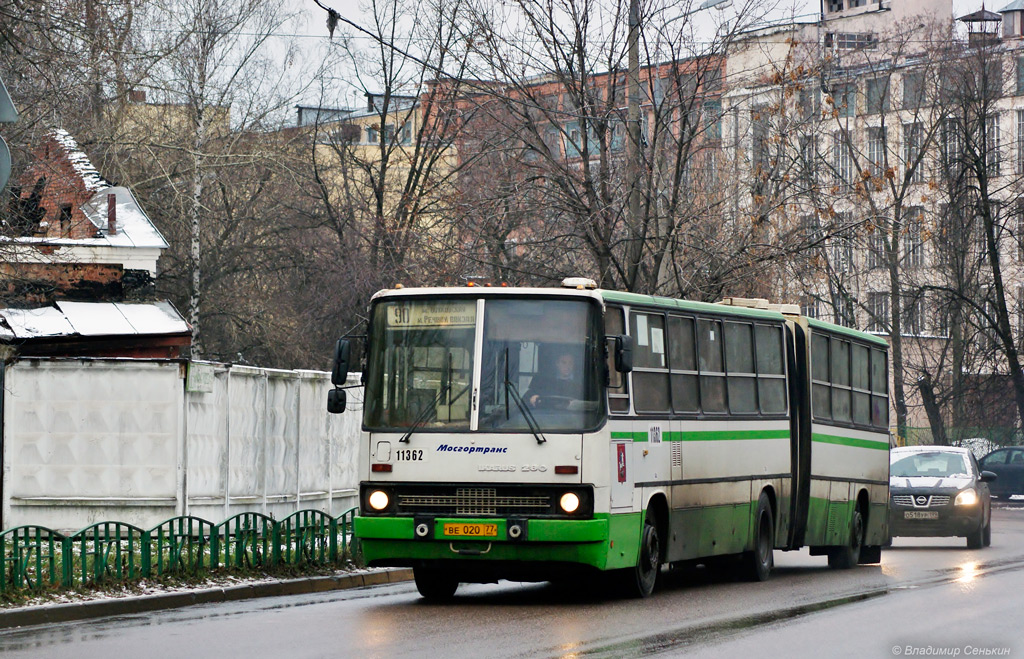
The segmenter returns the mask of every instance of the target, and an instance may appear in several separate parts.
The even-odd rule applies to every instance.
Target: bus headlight
[[[973,489],[968,489],[960,492],[956,497],[954,505],[964,505],[968,506],[976,504],[978,500],[977,492]]]
[[[572,492],[567,492],[561,496],[559,504],[562,510],[566,513],[571,514],[577,511],[580,505],[580,500],[578,495]]]
[[[369,495],[368,500],[369,506],[374,510],[381,511],[387,508],[389,504],[389,497],[387,493],[380,490],[376,490]]]

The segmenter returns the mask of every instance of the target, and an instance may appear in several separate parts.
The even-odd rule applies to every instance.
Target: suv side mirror
[[[633,369],[633,337],[626,335],[620,335],[615,337],[615,369],[621,373],[630,373]]]
[[[334,414],[342,413],[346,410],[347,396],[346,390],[341,389],[331,389],[328,394],[328,398],[327,409],[329,413]]]
[[[985,470],[980,472],[980,479],[982,482],[989,483],[995,481],[997,478],[997,474],[993,472]]]
[[[332,368],[331,382],[336,386],[342,386],[346,383],[349,370],[349,365],[351,354],[351,345],[349,340],[342,338],[337,341],[335,348],[333,370]]]

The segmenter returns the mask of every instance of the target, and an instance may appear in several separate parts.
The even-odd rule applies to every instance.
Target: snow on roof
[[[131,192],[126,187],[104,187],[80,208],[86,217],[101,230],[97,237],[89,238],[53,238],[26,236],[9,239],[15,242],[25,244],[70,245],[149,248],[162,249],[168,248],[167,242],[143,210]],[[114,194],[116,198],[116,233],[110,234],[107,230],[107,194]]]
[[[72,166],[76,172],[82,179],[87,190],[95,192],[110,185],[99,173],[93,165],[88,157],[79,147],[77,143],[69,133],[62,129],[54,129],[50,134],[65,150]]]
[[[84,240],[84,242],[95,241],[103,241],[112,246],[167,248],[168,244],[142,209],[133,195],[126,187],[106,187],[82,206],[83,212],[92,223],[104,231],[100,238]],[[107,197],[110,193],[116,195],[116,233],[110,235],[107,231]]]
[[[180,334],[189,332],[189,325],[168,301],[152,303],[115,303],[59,302],[54,306],[34,309],[0,309],[0,340],[19,340],[68,336],[108,336]]]

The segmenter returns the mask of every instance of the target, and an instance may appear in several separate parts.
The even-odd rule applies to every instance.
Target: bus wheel
[[[761,492],[755,516],[755,541],[753,550],[744,553],[744,560],[748,577],[754,581],[764,581],[768,579],[773,568],[774,530],[774,523],[771,506],[766,492]]]
[[[423,567],[413,567],[415,583],[418,591],[423,598],[436,601],[452,599],[460,583],[456,578],[440,570]]]
[[[647,512],[642,533],[637,564],[634,568],[626,571],[625,578],[625,591],[628,596],[644,598],[652,594],[662,562],[661,539],[658,532],[653,513]]]
[[[850,529],[850,537],[848,542],[845,546],[831,548],[828,553],[828,564],[831,569],[848,569],[854,567],[859,562],[864,536],[863,514],[858,506],[854,511]]]

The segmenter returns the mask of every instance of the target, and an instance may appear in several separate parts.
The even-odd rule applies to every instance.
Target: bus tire
[[[774,536],[774,520],[770,503],[767,493],[762,491],[759,497],[755,515],[754,536],[754,550],[744,552],[744,561],[748,578],[753,581],[764,581],[768,579],[773,568]]]
[[[653,593],[662,562],[662,543],[655,517],[655,513],[649,510],[645,516],[636,566],[625,570],[621,573],[623,594],[629,597],[646,598]]]
[[[451,599],[457,590],[459,583],[455,577],[441,570],[424,567],[413,567],[415,584],[420,595],[425,599],[435,601],[443,601]]]
[[[828,564],[831,569],[850,569],[859,563],[864,537],[864,519],[859,505],[854,511],[850,526],[850,536],[846,545],[831,548],[828,552]]]

